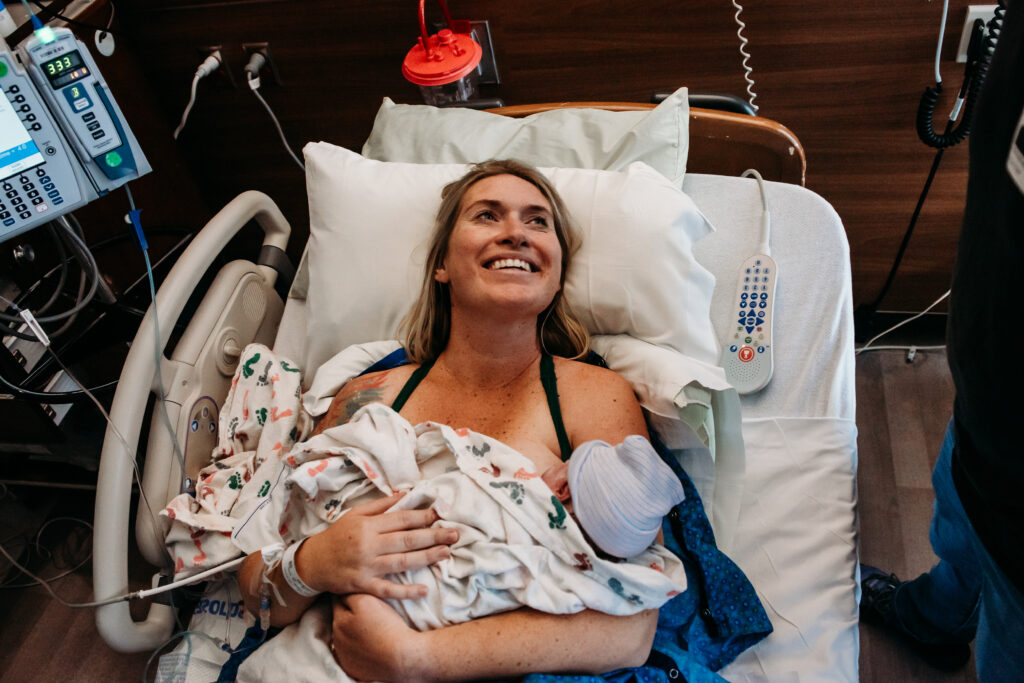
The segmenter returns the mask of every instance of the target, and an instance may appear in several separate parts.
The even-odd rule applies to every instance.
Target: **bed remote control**
[[[772,324],[776,275],[776,265],[772,258],[765,254],[758,254],[750,258],[741,266],[736,301],[732,312],[735,325],[724,342],[721,364],[731,385],[741,394],[752,393],[764,387],[773,374],[772,335]]]

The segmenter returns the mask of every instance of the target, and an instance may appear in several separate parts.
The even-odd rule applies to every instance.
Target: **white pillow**
[[[397,338],[399,324],[420,290],[428,244],[443,185],[463,175],[467,166],[378,162],[322,141],[305,146],[311,235],[306,252],[309,269],[307,340],[304,368],[311,373],[338,351],[352,344]],[[690,198],[643,163],[635,163],[623,173],[580,169],[542,169],[557,189],[582,232],[583,242],[567,274],[566,296],[592,334],[627,334],[716,366],[718,349],[709,314],[715,277],[695,260],[692,245],[712,229]]]
[[[652,110],[617,112],[595,109],[557,109],[517,119],[497,114],[461,108],[438,108],[426,105],[402,105],[385,98],[375,120],[373,129],[362,150],[364,156],[375,160],[421,163],[476,163],[493,158],[514,158],[538,166],[623,170],[634,161],[643,161],[679,186],[684,176],[688,152],[689,105],[686,88],[681,88]]]

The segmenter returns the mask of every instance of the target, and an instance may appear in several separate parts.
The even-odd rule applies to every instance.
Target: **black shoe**
[[[945,671],[954,671],[963,667],[970,658],[971,652],[969,645],[965,643],[929,643],[921,640],[903,626],[896,614],[893,598],[901,582],[894,574],[887,574],[875,567],[860,563],[862,593],[860,607],[861,620],[879,627],[895,635],[919,656],[933,667]]]

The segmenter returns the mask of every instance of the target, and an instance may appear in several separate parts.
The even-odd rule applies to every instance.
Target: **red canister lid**
[[[469,32],[457,32],[448,27],[431,36],[427,36],[424,9],[424,0],[419,0],[421,36],[415,46],[408,52],[403,63],[402,72],[406,79],[415,84],[425,86],[442,85],[456,81],[467,75],[477,67],[482,57],[482,48],[472,37]],[[443,0],[441,5],[448,20],[449,27],[453,25]],[[455,22],[467,26],[469,22]]]

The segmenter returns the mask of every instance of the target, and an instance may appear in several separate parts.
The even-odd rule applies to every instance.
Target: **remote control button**
[[[747,299],[749,295],[746,293],[741,293],[741,297],[740,295],[741,300],[743,300]]]
[[[762,300],[766,300],[767,298],[767,293],[763,293],[759,296]]]
[[[738,355],[739,359],[743,362],[749,362],[754,359],[755,354],[754,350],[748,346],[744,346],[739,349]]]
[[[735,344],[731,345],[730,344],[729,350],[732,354],[733,353],[737,352],[738,348]]]
[[[745,344],[749,344],[753,341],[751,337],[746,337],[744,341]]]
[[[763,346],[758,346],[757,351],[759,354],[765,352],[765,347]]]
[[[767,302],[765,301],[761,301],[758,305],[762,309],[767,307]]]

